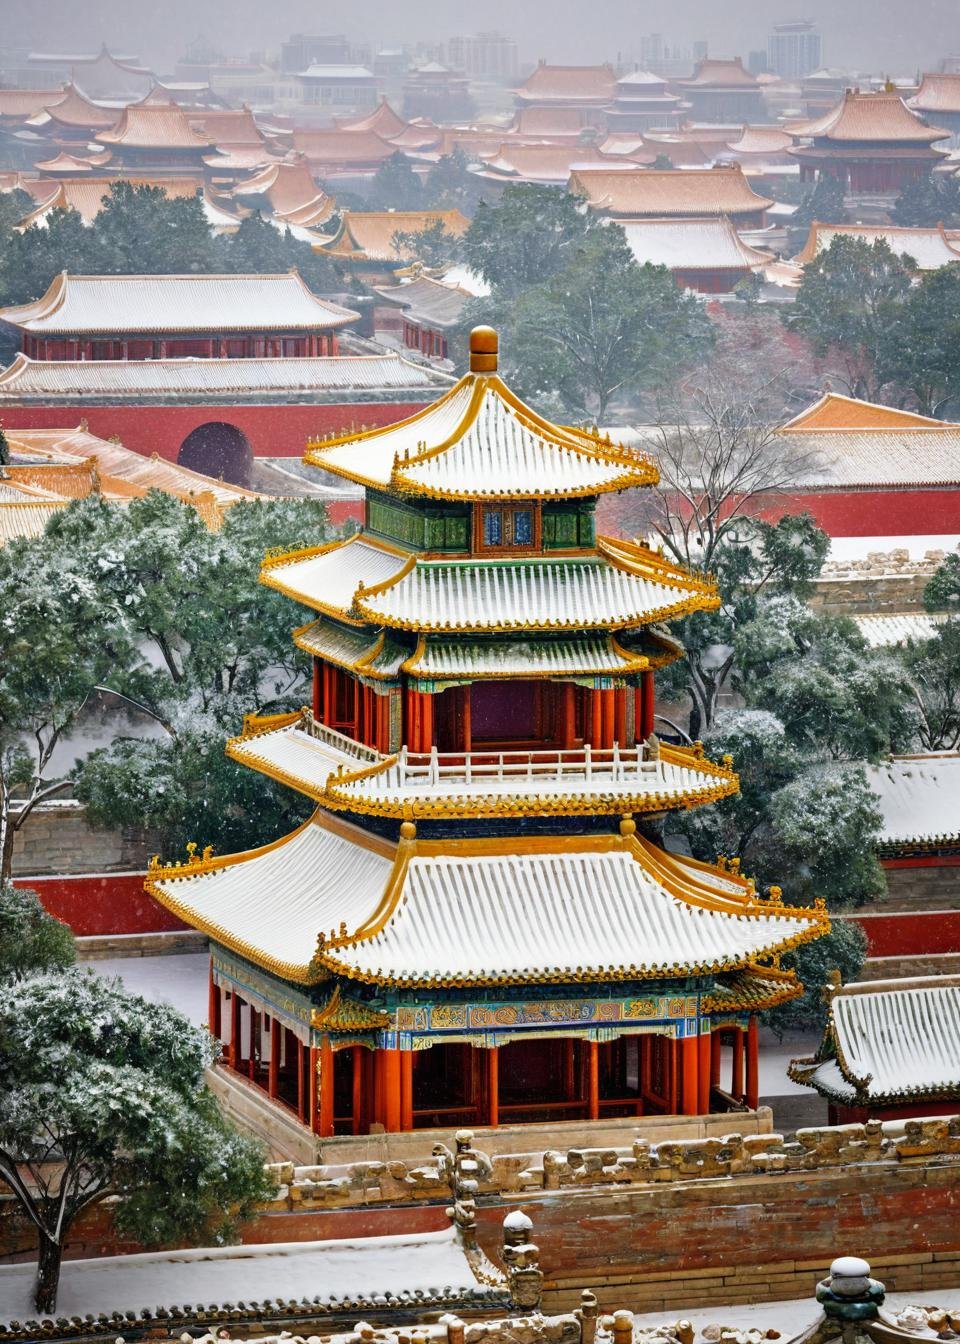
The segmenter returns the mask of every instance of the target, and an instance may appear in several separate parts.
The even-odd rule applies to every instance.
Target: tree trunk
[[[0,882],[7,881],[12,878],[13,855],[14,840],[16,834],[12,820],[8,815],[5,825],[2,830],[2,842],[0,842]]]
[[[35,1305],[40,1316],[52,1316],[56,1308],[57,1297],[63,1249],[62,1243],[53,1240],[41,1232],[39,1236],[39,1258],[36,1284]]]

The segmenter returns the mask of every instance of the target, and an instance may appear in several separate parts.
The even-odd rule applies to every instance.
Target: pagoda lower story
[[[250,718],[226,748],[232,759],[311,799],[317,810],[298,830],[257,850],[150,869],[147,890],[211,942],[209,1027],[223,1044],[225,1066],[318,1137],[481,1125],[710,1112],[758,1105],[757,1014],[803,991],[780,957],[830,928],[823,905],[787,908],[775,886],[760,894],[733,859],[708,865],[664,849],[661,832],[669,810],[715,804],[739,788],[732,761],[711,762],[700,744],[670,745],[655,736],[654,672],[683,653],[660,623],[720,604],[713,579],[681,569],[645,544],[595,536],[596,496],[657,481],[656,468],[647,456],[586,432],[552,425],[516,399],[496,375],[496,334],[479,328],[471,340],[471,372],[442,398],[402,423],[312,445],[305,460],[366,488],[365,527],[351,539],[267,557],[260,579],[316,614],[293,635],[314,666],[312,705],[292,714]]]

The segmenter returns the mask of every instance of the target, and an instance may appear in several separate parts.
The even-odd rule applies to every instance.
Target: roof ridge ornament
[[[498,333],[494,328],[487,326],[476,326],[469,334],[470,369],[471,373],[496,373],[498,368]]]

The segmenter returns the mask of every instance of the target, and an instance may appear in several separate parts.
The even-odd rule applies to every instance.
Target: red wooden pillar
[[[668,1080],[667,1093],[669,1100],[669,1113],[676,1114],[680,1112],[680,1042],[677,1037],[667,1039],[665,1049],[665,1057],[666,1071]]]
[[[712,1063],[711,1042],[711,1034],[703,1029],[705,1024],[701,1023],[698,1039],[698,1110],[701,1115],[710,1114],[710,1096]]]
[[[486,1123],[491,1127],[497,1127],[499,1123],[499,1047],[493,1046],[486,1051],[487,1075],[487,1108]]]
[[[739,1028],[735,1028],[733,1035],[733,1054],[731,1088],[731,1094],[738,1100],[742,1100],[744,1096],[744,1032]]]
[[[565,1044],[565,1051],[563,1064],[564,1080],[564,1099],[570,1103],[576,1099],[575,1041],[569,1039]]]
[[[261,1015],[250,1005],[249,1010],[249,1056],[247,1066],[248,1076],[252,1082],[256,1078],[258,1066],[258,1034],[260,1029]]]
[[[627,745],[627,691],[623,689],[617,689],[612,693],[614,698],[614,741],[618,742],[621,747]]]
[[[296,1054],[297,1078],[297,1112],[301,1123],[306,1123],[309,1115],[308,1099],[308,1092],[305,1075],[308,1064],[308,1050],[298,1038],[294,1038]]]
[[[407,689],[406,693],[404,742],[407,746],[409,751],[417,753],[420,749],[419,696],[417,692],[411,689]]]
[[[599,1117],[599,1047],[597,1041],[588,1041],[586,1045],[587,1061],[587,1118],[596,1121]]]
[[[422,751],[429,753],[434,743],[434,704],[433,695],[424,692],[421,696],[421,706],[420,715]]]
[[[381,1121],[386,1132],[399,1132],[401,1125],[401,1085],[400,1052],[397,1048],[381,1049],[377,1051],[377,1063],[382,1112]]]
[[[268,1068],[268,1094],[273,1099],[278,1098],[279,1088],[279,1074],[281,1047],[281,1036],[282,1030],[280,1022],[276,1017],[272,1017],[270,1032],[270,1058]]]
[[[689,1036],[681,1039],[679,1043],[679,1051],[681,1070],[681,1113],[688,1115],[695,1115],[699,1113],[699,1083],[698,1056],[699,1046],[697,1037]]]
[[[601,691],[601,738],[598,745],[603,748],[608,750],[613,746],[615,730],[615,692],[611,689]]]
[[[331,1137],[334,1133],[334,1053],[328,1038],[320,1047],[312,1051],[312,1066],[315,1076],[313,1085],[317,1095],[316,1112],[317,1122],[314,1132],[323,1137]]]
[[[312,699],[312,711],[314,719],[318,722],[322,721],[322,681],[321,662],[319,658],[313,657]]]
[[[208,992],[208,1029],[215,1039],[219,1040],[221,1033],[221,1004],[220,989],[215,980],[212,964],[209,971]]]
[[[712,1087],[719,1087],[721,1079],[721,1059],[722,1037],[720,1030],[713,1029],[710,1035],[711,1050],[710,1055],[710,1081]]]
[[[756,1109],[759,1103],[758,1052],[758,1027],[756,1015],[750,1015],[747,1037],[746,1070],[746,1092],[745,1099],[748,1106],[752,1109]]]
[[[575,697],[576,689],[573,683],[567,682],[560,685],[559,728],[560,746],[562,750],[572,750],[575,739]]]
[[[592,745],[599,748],[602,744],[602,697],[603,693],[599,690],[591,690],[590,695],[590,740]]]
[[[400,1056],[400,1129],[404,1132],[411,1132],[414,1127],[413,1102],[413,1074],[414,1054],[413,1050],[402,1050],[398,1052]]]
[[[642,672],[641,701],[638,734],[638,738],[645,740],[654,730],[655,704],[655,683],[653,671]]]
[[[368,1133],[372,1122],[377,1118],[374,1110],[375,1102],[375,1050],[362,1048],[362,1092],[360,1118],[360,1133]]]
[[[230,1067],[235,1070],[239,1070],[241,1059],[241,1023],[240,1014],[241,1002],[234,988],[230,994],[231,1028],[231,1036],[228,1062]]]

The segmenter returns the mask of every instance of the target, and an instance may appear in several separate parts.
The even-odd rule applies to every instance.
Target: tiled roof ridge
[[[815,402],[779,427],[777,433],[794,433],[814,431],[818,433],[835,432],[882,432],[886,428],[893,432],[906,429],[957,430],[960,426],[957,422],[942,421],[913,412],[872,402],[833,391],[827,391]],[[817,422],[817,416],[829,407],[838,403],[853,407],[863,407],[883,417],[885,412],[888,417],[888,423],[874,421],[863,424],[830,425],[820,426]]]

